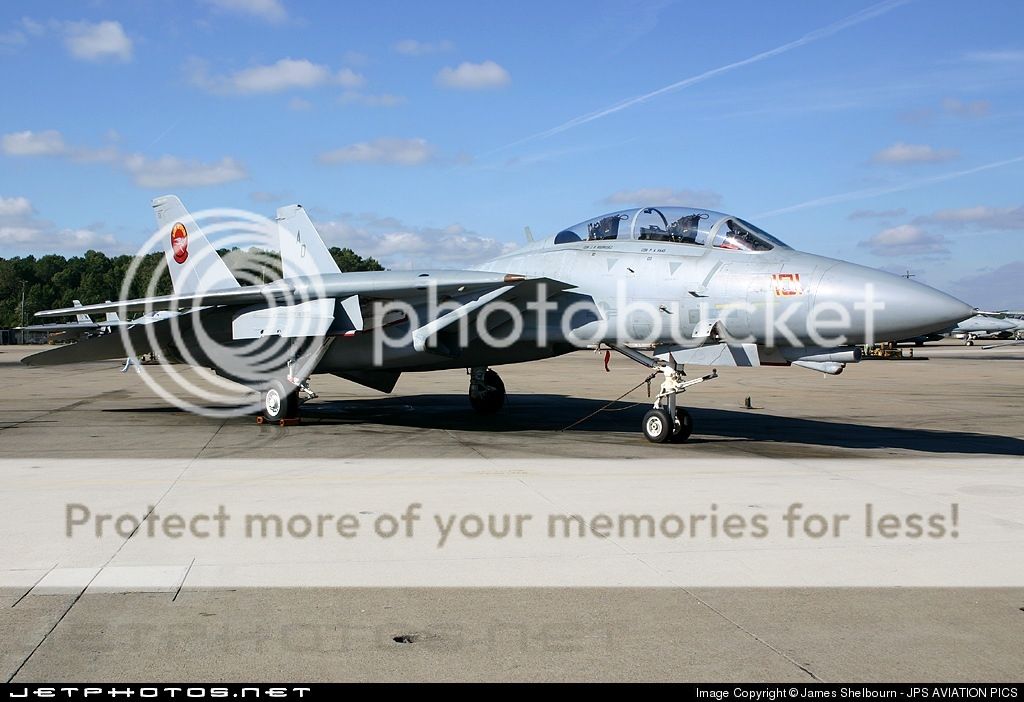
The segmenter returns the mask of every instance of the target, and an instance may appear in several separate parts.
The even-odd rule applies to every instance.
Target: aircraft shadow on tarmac
[[[509,395],[504,409],[494,416],[480,416],[469,408],[468,398],[462,394],[422,394],[346,400],[319,400],[302,405],[301,416],[305,425],[354,425],[373,424],[399,427],[500,433],[529,431],[558,432],[605,406],[608,401],[551,394]],[[950,453],[1024,456],[1024,440],[1006,436],[966,432],[895,428],[771,415],[759,410],[688,408],[695,422],[695,433],[687,443],[709,443],[734,440],[789,443],[832,448],[909,450],[937,454]],[[568,433],[639,433],[640,423],[650,403],[617,402],[571,428]],[[102,411],[134,413],[173,413],[182,411],[172,406],[106,409]],[[230,409],[219,404],[216,409]]]
[[[426,394],[353,400],[316,401],[302,406],[304,424],[379,424],[390,426],[488,432],[542,431],[557,432],[604,406],[606,401],[550,394],[528,395],[509,395],[504,409],[497,416],[477,416],[468,406],[467,396],[459,394]],[[856,449],[898,449],[937,453],[1024,455],[1024,440],[1012,437],[975,433],[884,427],[770,415],[758,410],[689,408],[695,423],[694,443],[736,439]],[[642,419],[650,404],[616,403],[572,428],[570,432],[638,432]]]

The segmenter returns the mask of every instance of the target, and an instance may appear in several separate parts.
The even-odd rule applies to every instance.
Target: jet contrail
[[[884,14],[911,0],[886,0],[824,27],[812,31],[795,40],[736,62],[731,63],[676,82],[651,92],[627,99],[603,109],[577,117],[550,129],[523,138],[480,155],[484,156],[531,141],[548,137],[615,113],[667,93],[682,89],[704,81],[716,76],[784,53],[835,34],[841,31]]]
[[[905,182],[897,185],[868,188],[818,198],[782,208],[754,215],[753,219],[761,219],[792,212],[826,205],[879,196],[913,189],[939,182],[946,181],[1024,161],[1024,155],[987,164],[968,169],[938,175]]]

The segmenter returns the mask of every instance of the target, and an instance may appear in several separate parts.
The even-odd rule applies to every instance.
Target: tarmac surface
[[[1024,588],[920,588],[348,587],[206,588],[185,583],[173,591],[45,590],[36,581],[0,587],[0,679],[12,681],[563,680],[1024,681]],[[156,397],[134,372],[119,373],[116,361],[54,368],[26,368],[19,360],[39,347],[0,347],[0,377],[6,401],[0,412],[0,455],[7,459],[251,459],[262,463],[295,459],[471,459],[484,462],[523,458],[660,459],[686,472],[687,462],[706,457],[821,458],[1003,458],[1024,456],[1024,346],[987,349],[942,342],[914,351],[930,360],[864,361],[835,378],[797,368],[722,369],[720,378],[693,388],[680,399],[694,417],[694,435],[683,445],[649,445],[639,431],[648,400],[644,387],[604,407],[643,379],[647,370],[617,355],[606,373],[600,356],[588,352],[499,370],[510,394],[501,415],[480,419],[468,408],[465,371],[404,375],[390,396],[327,375],[313,378],[319,398],[303,406],[303,423],[296,427],[257,426],[252,417],[217,419],[186,414]],[[606,408],[569,430],[562,430],[602,408]]]

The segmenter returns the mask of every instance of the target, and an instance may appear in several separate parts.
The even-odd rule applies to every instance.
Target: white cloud
[[[138,153],[126,156],[123,163],[125,170],[131,174],[135,183],[141,187],[161,188],[198,187],[217,185],[248,178],[245,168],[234,159],[226,157],[215,163],[205,163],[194,160],[186,160],[166,155],[152,160]]]
[[[1003,208],[983,206],[940,210],[932,214],[918,218],[918,222],[947,226],[953,228],[960,228],[969,226],[985,230],[1024,230],[1024,206]]]
[[[407,269],[412,267],[443,266],[457,266],[484,261],[512,250],[516,246],[471,231],[458,224],[441,227],[427,227],[406,224],[394,218],[371,215],[346,215],[315,223],[328,245],[351,248],[362,256],[372,256],[389,268]]]
[[[229,13],[243,15],[273,23],[281,23],[287,19],[287,13],[280,0],[206,0],[208,4],[221,11]]]
[[[698,190],[663,188],[641,188],[630,190],[622,190],[615,192],[603,199],[603,203],[615,205],[634,205],[639,206],[646,205],[685,206],[709,208],[719,207],[722,199],[720,194],[707,190]]]
[[[66,144],[59,131],[51,130],[37,133],[29,131],[5,134],[0,141],[4,152],[9,155],[23,157],[56,156],[80,163],[107,163],[122,169],[131,175],[135,183],[142,187],[162,188],[167,187],[196,187],[216,185],[246,178],[248,174],[242,165],[230,157],[224,157],[219,162],[207,163],[167,155],[153,159],[140,154],[125,154],[113,145],[97,148],[71,146]]]
[[[1004,264],[994,269],[980,269],[973,273],[951,283],[951,291],[960,298],[969,301],[983,310],[1021,309],[1020,282],[1024,277],[1024,260],[1016,260]]]
[[[443,40],[436,42],[425,42],[413,39],[405,39],[394,43],[392,47],[394,51],[401,54],[411,56],[419,56],[441,52],[449,51],[454,49],[454,43],[448,40]]]
[[[28,199],[23,197],[0,197],[0,244],[17,249],[42,253],[51,253],[57,251],[83,251],[89,248],[122,248],[112,235],[101,232],[102,225],[76,228],[62,228],[47,220],[36,217],[34,209]]]
[[[958,155],[955,150],[947,149],[937,149],[928,145],[917,145],[898,142],[874,154],[872,160],[878,163],[900,164],[929,163],[947,161],[954,158]]]
[[[507,85],[511,80],[510,74],[503,67],[491,60],[487,60],[481,63],[463,62],[454,68],[448,67],[443,68],[437,75],[435,80],[439,86],[452,89],[467,90],[476,90],[496,88]]]
[[[859,243],[859,246],[867,248],[876,256],[912,256],[948,254],[947,241],[941,234],[932,234],[917,225],[905,224],[885,229],[872,237]]]
[[[249,196],[253,201],[261,204],[274,203],[278,203],[291,196],[289,191],[278,192],[264,191],[253,191]]]
[[[194,59],[188,62],[186,67],[193,84],[209,92],[220,94],[249,94],[270,93],[296,89],[310,89],[333,83],[349,88],[362,86],[365,82],[363,76],[345,67],[335,74],[328,66],[303,59],[283,58],[272,64],[251,67],[223,75],[210,75],[204,62]]]
[[[125,33],[120,22],[107,20],[96,23],[82,22],[69,22],[64,25],[66,47],[74,58],[83,60],[96,61],[111,59],[127,62],[132,59],[133,42]]]
[[[872,219],[884,219],[904,216],[906,213],[906,208],[897,208],[886,210],[878,210],[862,209],[852,212],[847,218],[851,220]]]
[[[2,139],[2,148],[5,154],[20,156],[53,155],[64,154],[67,149],[61,133],[55,130],[48,130],[39,132],[25,131],[5,134]]]
[[[96,232],[90,229],[60,229],[49,226],[0,226],[0,243],[10,246],[48,253],[56,251],[78,250],[82,251],[92,248],[103,248],[120,247],[113,235]]]
[[[963,101],[956,98],[945,98],[942,103],[942,107],[945,112],[953,115],[972,118],[985,116],[989,114],[991,107],[990,101],[985,100]]]
[[[406,103],[406,98],[403,96],[384,93],[376,94],[369,94],[356,91],[345,91],[339,98],[339,103],[347,105],[358,105],[370,107],[396,107]]]
[[[28,17],[23,17],[21,21],[21,25],[28,34],[34,36],[41,36],[45,31],[45,26],[40,22],[34,20]]]
[[[361,74],[357,73],[351,69],[346,67],[339,70],[335,77],[335,82],[345,88],[351,89],[360,87],[365,84],[365,79]]]
[[[22,217],[30,215],[33,211],[32,205],[28,199],[22,196],[8,197],[0,196],[0,217],[8,218],[11,217]]]
[[[0,47],[7,49],[11,49],[25,45],[27,42],[27,38],[23,32],[16,30],[8,30],[10,31],[0,32]]]
[[[370,62],[370,57],[366,54],[358,51],[348,50],[342,56],[342,62],[347,65],[354,66],[362,66]]]
[[[320,154],[319,161],[326,164],[366,163],[411,166],[421,165],[431,160],[434,155],[434,147],[425,140],[420,138],[409,139],[386,137],[367,142],[359,142]]]

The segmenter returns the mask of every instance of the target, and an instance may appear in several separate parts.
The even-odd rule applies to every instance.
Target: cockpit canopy
[[[755,226],[735,216],[713,211],[679,207],[645,207],[615,212],[583,222],[560,232],[554,238],[555,244],[585,241],[614,240],[630,240],[701,246],[710,245],[717,248],[753,252],[762,252],[778,248],[789,248],[786,244]]]

